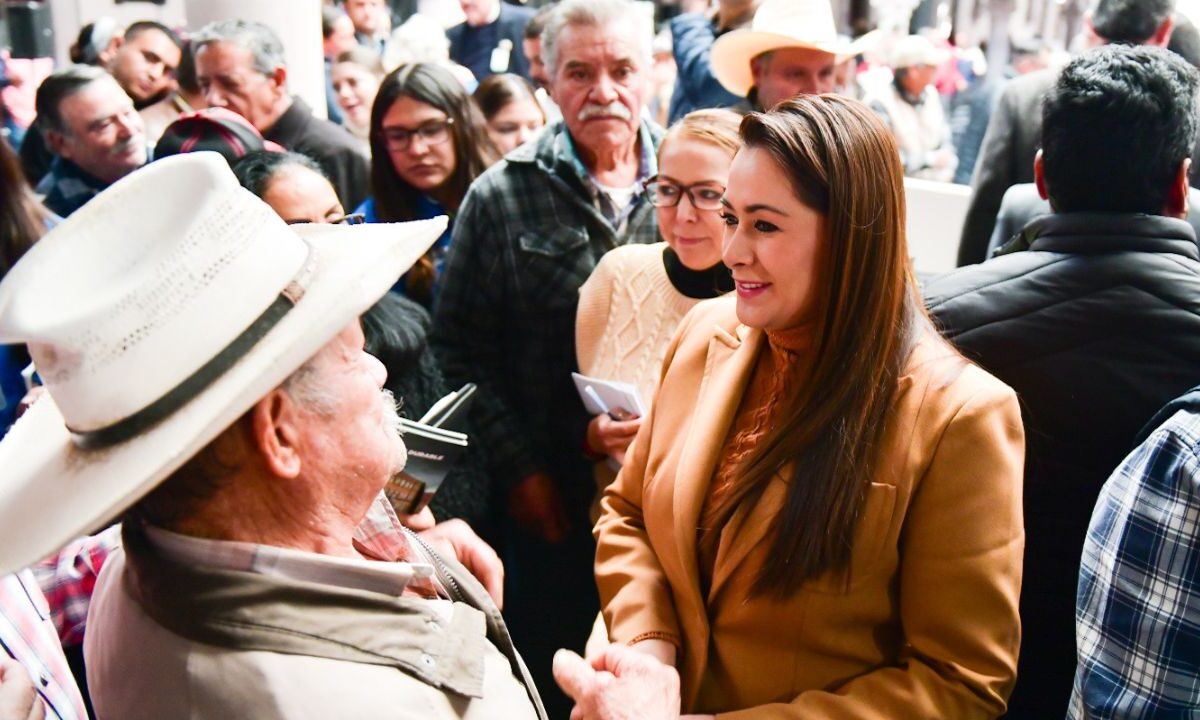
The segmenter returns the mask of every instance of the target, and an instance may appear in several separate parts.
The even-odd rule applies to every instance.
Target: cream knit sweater
[[[576,324],[576,346],[578,363],[582,374],[605,379],[632,383],[638,387],[643,403],[649,408],[656,390],[666,349],[684,315],[701,300],[687,297],[675,289],[668,278],[663,262],[664,242],[650,245],[628,245],[619,247],[605,254],[592,274],[581,288]]]

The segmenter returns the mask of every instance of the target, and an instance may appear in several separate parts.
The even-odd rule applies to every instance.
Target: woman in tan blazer
[[[913,280],[905,246],[902,172],[894,139],[869,109],[853,100],[827,96],[799,98],[742,122],[743,147],[732,165],[727,192],[724,261],[732,270],[737,293],[700,304],[688,315],[667,354],[658,394],[618,478],[606,491],[598,524],[597,579],[611,640],[631,645],[679,668],[684,712],[735,718],[991,718],[1000,715],[1013,685],[1019,641],[1018,601],[1023,543],[1021,500],[1023,433],[1014,392],[951,349],[928,323]]]

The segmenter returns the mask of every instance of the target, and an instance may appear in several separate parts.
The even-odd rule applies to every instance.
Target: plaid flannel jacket
[[[1077,597],[1077,644],[1079,660],[1067,718],[1124,718],[1130,720],[1200,716],[1200,391],[1194,390],[1162,410],[1148,427],[1155,428],[1106,482],[1093,513],[1084,550]]]
[[[35,192],[43,196],[43,204],[52,212],[60,217],[65,218],[84,205],[109,185],[87,173],[74,163],[58,156],[52,163],[49,173],[39,181]]]
[[[657,229],[652,206],[640,199],[617,231],[598,210],[593,187],[580,174],[565,127],[560,121],[489,169],[470,187],[457,216],[435,312],[433,341],[450,384],[474,381],[481,390],[472,411],[498,480],[508,487],[533,472],[547,472],[569,485],[572,476],[588,477],[589,466],[581,456],[588,418],[569,375],[575,369],[574,326],[579,289],[604,253],[622,244],[657,242]],[[640,135],[657,148],[663,130],[644,123]]]

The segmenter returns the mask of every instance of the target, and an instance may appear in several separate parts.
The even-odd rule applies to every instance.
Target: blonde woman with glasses
[[[682,317],[700,300],[716,297],[734,289],[729,271],[721,262],[721,246],[724,229],[721,202],[733,157],[740,145],[738,134],[739,115],[727,110],[699,110],[688,115],[670,128],[659,149],[659,173],[644,182],[644,198],[655,207],[661,243],[649,245],[627,245],[608,251],[581,290],[576,326],[577,360],[583,374],[637,385],[643,402],[647,407],[654,395],[665,350]],[[596,480],[600,491],[611,481],[641,423],[641,419],[616,420],[604,413],[590,420],[587,437],[589,453],[597,459]]]

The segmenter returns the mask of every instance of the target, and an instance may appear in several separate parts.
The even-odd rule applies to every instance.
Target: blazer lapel
[[[739,326],[737,338],[718,327],[709,343],[705,368],[692,418],[674,480],[674,513],[676,545],[680,551],[683,566],[699,598],[699,578],[696,549],[696,535],[700,513],[727,436],[752,373],[764,336],[761,331]]]
[[[734,513],[721,532],[711,585],[708,596],[709,603],[713,602],[731,576],[742,564],[748,554],[765,539],[773,521],[783,503],[787,486],[783,473],[792,471],[790,466],[774,476],[758,501],[751,505],[743,503]]]

